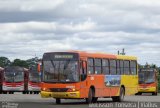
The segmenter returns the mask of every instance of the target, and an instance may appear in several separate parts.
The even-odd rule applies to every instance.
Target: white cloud
[[[1,7],[0,5],[0,10],[5,11],[19,11],[28,12],[43,11],[53,10],[54,9],[58,6],[64,3],[64,0],[11,0],[13,1],[7,0],[2,0],[0,1]]]
[[[1,13],[0,22],[0,56],[6,56],[12,59],[17,58],[27,59],[36,55],[41,57],[44,52],[49,51],[76,50],[82,50],[100,52],[106,52],[115,53],[125,47],[127,54],[131,55],[135,55],[139,57],[139,62],[144,64],[145,62],[158,64],[160,67],[160,61],[159,57],[160,53],[160,37],[159,39],[160,31],[160,1],[158,0],[91,0],[27,0],[4,0],[0,0],[0,15]]]

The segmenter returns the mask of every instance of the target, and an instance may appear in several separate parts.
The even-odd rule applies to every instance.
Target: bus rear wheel
[[[139,92],[134,95],[143,95],[141,94],[143,93]]]
[[[118,96],[112,97],[112,100],[115,102],[122,102],[124,99],[125,91],[123,87],[121,87],[120,90],[120,95]]]
[[[153,92],[152,95],[157,96],[157,92]]]
[[[56,104],[60,104],[61,103],[61,99],[57,98],[56,99]]]

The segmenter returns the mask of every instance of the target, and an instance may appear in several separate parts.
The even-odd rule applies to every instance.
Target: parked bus
[[[28,82],[27,76],[28,70],[24,68],[20,67],[16,67],[18,66],[14,67],[11,67],[1,68],[1,70],[0,74],[1,78],[0,77],[1,81],[0,80],[1,84],[1,90],[0,92],[5,94],[10,93],[8,94],[13,94],[15,92],[24,92],[26,90],[27,84],[27,80]]]
[[[41,97],[44,98],[55,98],[57,104],[61,104],[61,99],[86,99],[86,103],[96,102],[98,98],[112,98],[113,101],[117,101],[119,102],[124,100],[124,96],[127,95],[133,95],[138,92],[138,85],[137,58],[133,56],[117,55],[101,53],[91,53],[76,51],[72,51],[74,52],[54,52],[44,53],[42,61],[43,73],[43,81],[41,87]]]
[[[158,89],[158,81],[157,77],[158,71],[157,73],[156,69],[150,68],[142,68],[144,69],[140,69],[139,72],[138,77],[139,75],[139,90],[137,94],[135,95],[141,95],[143,93],[152,93],[152,95],[157,95]]]
[[[34,93],[35,94],[39,94],[41,87],[40,88],[41,84],[41,78],[40,74],[42,74],[36,69],[38,68],[36,67],[40,65],[38,63],[37,65],[37,66],[33,66],[29,69],[29,74],[28,85],[28,89],[27,94],[30,93],[30,94]]]
[[[3,70],[4,70],[1,66],[0,68],[0,95],[2,93],[2,89],[3,81]]]

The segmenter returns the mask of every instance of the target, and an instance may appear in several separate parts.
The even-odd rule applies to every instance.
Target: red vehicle
[[[3,68],[0,67],[0,95],[2,93],[2,89],[3,77],[3,72],[2,74]]]
[[[13,67],[9,67],[3,68],[0,69],[0,83],[1,85],[0,92],[5,94],[10,93],[8,94],[13,94],[15,92],[25,92],[27,87],[28,78],[27,77],[28,73],[28,69],[22,68],[23,67],[14,66]]]
[[[28,89],[27,93],[33,94],[31,93],[38,94],[39,94],[41,88],[40,87],[41,81],[40,72],[38,71],[36,65],[35,67],[31,67],[29,71],[28,85]]]

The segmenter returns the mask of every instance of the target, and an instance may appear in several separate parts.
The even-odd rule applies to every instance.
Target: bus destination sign
[[[73,57],[73,55],[55,55],[54,58],[57,59],[72,59]]]

